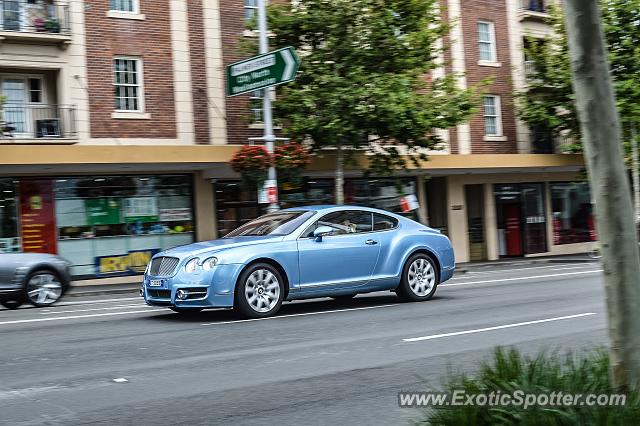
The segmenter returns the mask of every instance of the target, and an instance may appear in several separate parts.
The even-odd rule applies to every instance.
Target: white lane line
[[[321,311],[304,313],[283,315],[271,317],[239,320],[223,321],[218,322],[204,323],[199,325],[206,326],[216,325],[233,324],[247,322],[259,321],[268,320],[274,320],[278,319],[302,316],[307,316],[333,313],[342,312],[363,310],[374,309],[397,306],[402,305],[399,303],[395,304],[392,304],[373,306],[353,308],[341,309],[325,311]]]
[[[29,319],[8,321],[0,322],[0,325],[6,325],[28,323],[38,322],[53,321],[67,320],[89,318],[122,315],[143,313],[147,313],[155,311],[166,311],[166,308],[161,308],[157,309],[153,309],[139,310],[134,311],[118,312],[114,312],[93,314],[89,314],[73,316],[69,316],[49,318],[43,318]]]
[[[543,323],[557,321],[565,320],[589,316],[595,315],[597,313],[589,312],[579,314],[564,316],[544,319],[510,324],[462,331],[417,337],[401,339],[405,342],[413,342],[436,339],[446,337],[478,333],[509,328]]]
[[[57,306],[77,305],[92,304],[101,304],[106,303],[126,301],[137,300],[142,300],[142,297],[138,296],[137,297],[121,298],[104,299],[96,300],[89,300],[71,301],[67,301],[54,305]]]
[[[603,271],[601,268],[596,270],[584,271],[553,274],[542,275],[521,277],[510,278],[506,278],[491,280],[476,281],[466,282],[459,282],[447,284],[446,282],[439,287],[448,287],[469,285],[491,283],[514,281],[528,280],[546,278],[575,275],[586,274],[591,274],[598,273]]]
[[[461,273],[455,278],[461,278],[465,276],[476,275],[485,275],[489,274],[494,275],[497,273],[502,272],[527,271],[538,269],[551,269],[570,266],[572,268],[585,268],[591,266],[599,266],[599,264],[592,262],[585,262],[577,266],[571,266],[576,264],[563,264],[561,263],[552,265],[540,266],[534,266],[518,268],[503,269],[499,269],[490,271],[472,271]]]
[[[69,310],[59,311],[61,310],[51,310],[40,312],[38,312],[42,315],[52,315],[64,313],[88,312],[92,311],[113,310],[133,308],[150,308],[152,307],[144,304],[136,304],[134,305],[120,305],[112,307],[94,308],[85,309]]]

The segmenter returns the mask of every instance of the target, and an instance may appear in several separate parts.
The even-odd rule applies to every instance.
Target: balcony
[[[38,44],[57,44],[61,49],[65,49],[71,42],[70,20],[69,5],[53,0],[0,0],[0,42],[12,41],[21,43]]]
[[[0,144],[4,143],[19,142],[49,143],[60,142],[64,143],[77,138],[76,117],[76,107],[71,105],[51,105],[43,104],[39,105],[7,103],[0,109]]]
[[[519,11],[519,17],[520,21],[531,20],[540,21],[544,22],[549,18],[548,1],[542,0],[521,0]]]

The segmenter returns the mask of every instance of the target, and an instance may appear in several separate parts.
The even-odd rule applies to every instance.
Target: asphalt
[[[185,317],[165,309],[146,307],[138,297],[94,295],[64,299],[58,306],[46,309],[0,310],[0,425],[83,424],[181,425],[218,424],[251,425],[407,424],[421,415],[417,410],[397,407],[398,391],[438,389],[450,369],[473,372],[497,345],[516,346],[526,352],[580,350],[606,344],[603,283],[599,263],[568,262],[493,265],[462,273],[440,287],[431,302],[402,304],[390,292],[362,295],[342,305],[330,299],[286,303],[277,318],[254,321],[240,321],[229,311],[209,311]]]

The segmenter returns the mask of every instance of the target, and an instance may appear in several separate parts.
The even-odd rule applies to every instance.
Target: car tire
[[[2,300],[1,302],[0,300],[0,305],[4,306],[7,309],[13,310],[17,309],[23,304],[23,300]]]
[[[63,294],[64,288],[62,281],[57,273],[49,269],[40,269],[30,273],[25,282],[25,292],[27,300],[36,307],[44,307],[49,306],[59,301]]]
[[[177,313],[184,314],[189,314],[198,313],[204,309],[202,308],[192,308],[174,307],[170,307],[171,310]]]
[[[409,302],[417,302],[429,300],[435,292],[439,281],[440,275],[436,263],[431,256],[423,253],[417,253],[408,259],[403,268],[401,280],[400,284],[396,290],[397,295],[402,301]]]
[[[284,281],[279,271],[271,265],[266,263],[257,263],[251,265],[243,270],[239,277],[235,292],[234,305],[235,310],[244,317],[253,318],[262,318],[274,315],[280,308],[284,298]]]

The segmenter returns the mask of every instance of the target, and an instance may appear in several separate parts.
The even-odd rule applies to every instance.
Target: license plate
[[[149,286],[152,287],[160,287],[163,285],[163,281],[160,279],[153,279],[149,281]]]

